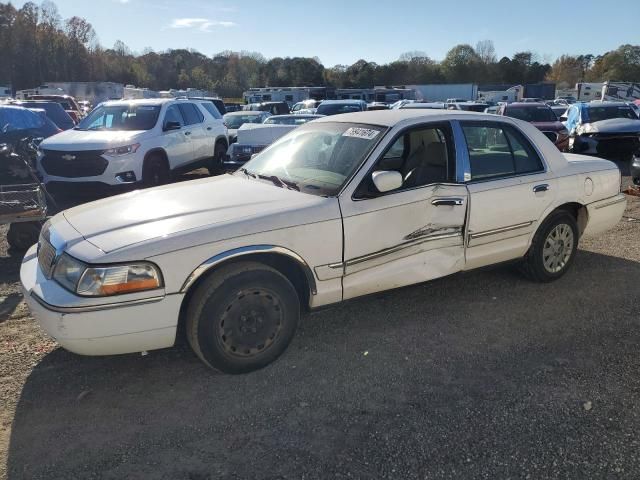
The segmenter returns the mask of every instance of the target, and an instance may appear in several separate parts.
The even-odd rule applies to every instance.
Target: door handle
[[[533,188],[533,192],[536,193],[545,192],[549,190],[550,186],[547,184],[540,184],[542,185],[537,185]]]
[[[464,199],[462,198],[439,198],[432,200],[431,204],[435,206],[459,206],[464,204]]]
[[[212,127],[209,126],[208,128],[207,126],[207,130],[210,131],[212,130]]]
[[[191,133],[190,131],[186,131],[185,130],[184,135],[188,136],[192,134]]]

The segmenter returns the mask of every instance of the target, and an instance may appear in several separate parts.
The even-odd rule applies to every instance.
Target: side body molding
[[[221,263],[228,260],[239,257],[254,254],[275,254],[288,257],[296,262],[302,269],[308,282],[311,294],[316,296],[317,292],[316,282],[314,275],[311,269],[304,259],[296,253],[284,247],[269,245],[254,245],[234,249],[221,253],[210,258],[204,262],[192,272],[184,283],[180,290],[181,293],[185,293],[201,276],[212,268]]]

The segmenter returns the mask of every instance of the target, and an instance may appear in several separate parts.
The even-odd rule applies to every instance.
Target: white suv
[[[182,99],[145,99],[128,101],[109,101],[98,106],[76,127],[45,140],[40,146],[38,158],[38,169],[45,183],[50,187],[78,192],[83,187],[92,192],[104,188],[111,190],[140,183],[146,186],[153,186],[168,182],[172,171],[195,167],[199,164],[208,168],[211,173],[217,173],[220,169],[228,146],[227,131],[220,114],[211,102]]]

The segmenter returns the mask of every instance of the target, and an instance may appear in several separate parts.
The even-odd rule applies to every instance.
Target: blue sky
[[[258,51],[268,58],[279,56],[317,56],[327,66],[352,63],[361,58],[382,64],[397,59],[402,52],[418,50],[437,60],[441,60],[452,46],[459,43],[475,44],[482,39],[493,39],[498,57],[525,50],[535,51],[541,60],[551,61],[562,53],[603,53],[625,43],[640,44],[640,0],[616,0],[609,5],[601,0],[583,0],[570,2],[565,0],[491,1],[458,0],[454,1],[410,0],[383,3],[369,0],[288,0],[56,0],[62,18],[79,15],[93,24],[102,45],[110,47],[119,38],[134,51],[141,52],[146,46],[158,51],[170,48],[193,48],[209,56],[223,50],[241,50]],[[21,6],[25,1],[13,1],[14,5]]]

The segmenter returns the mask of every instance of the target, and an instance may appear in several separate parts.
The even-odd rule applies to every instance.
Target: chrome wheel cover
[[[571,257],[574,247],[574,233],[570,226],[566,224],[559,224],[552,229],[545,240],[542,253],[544,268],[550,273],[559,273],[565,268]]]

